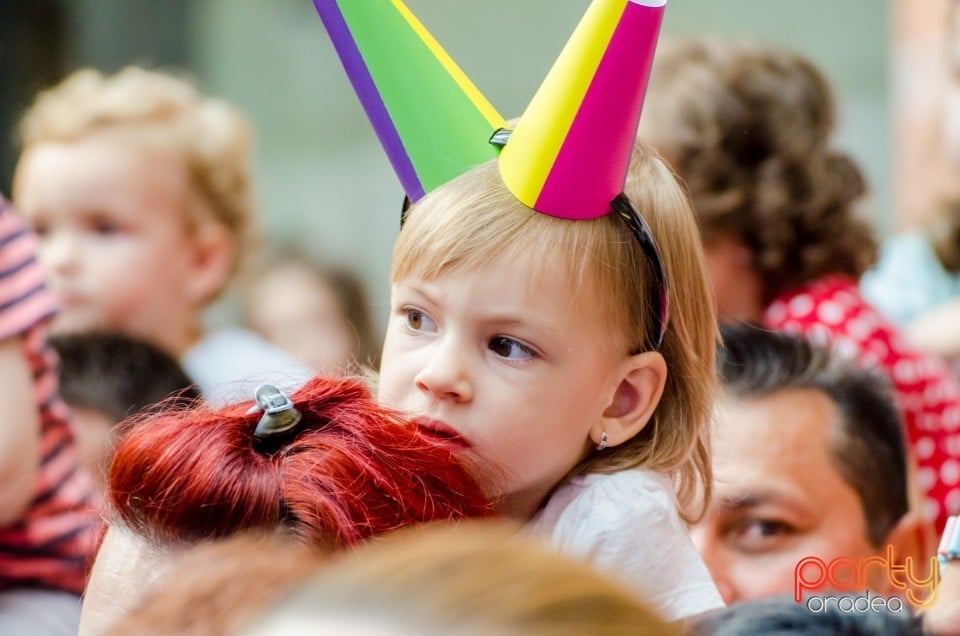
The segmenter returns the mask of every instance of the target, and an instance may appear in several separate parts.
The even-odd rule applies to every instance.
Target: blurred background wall
[[[12,130],[17,116],[38,88],[52,83],[74,68],[90,64],[110,73],[129,63],[188,69],[204,90],[235,102],[251,116],[258,130],[256,167],[262,224],[270,243],[293,242],[327,259],[353,265],[368,284],[379,322],[385,318],[391,245],[396,233],[402,192],[352,93],[310,0],[0,0],[0,187],[7,192],[16,151]],[[891,15],[900,20],[916,5],[939,6],[944,0],[917,2],[872,0],[785,2],[777,0],[672,0],[667,9],[664,31],[667,35],[712,34],[781,44],[809,55],[836,86],[840,104],[839,144],[862,162],[874,192],[864,209],[884,234],[909,222],[896,208],[891,60],[905,35],[891,25]],[[519,115],[587,5],[589,0],[406,0],[408,4],[505,116]]]

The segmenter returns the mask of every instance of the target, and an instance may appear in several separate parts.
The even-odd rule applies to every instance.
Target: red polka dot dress
[[[924,514],[936,523],[938,531],[943,528],[947,516],[960,514],[960,386],[942,361],[910,347],[897,329],[863,299],[854,280],[839,276],[827,276],[780,296],[766,310],[762,322],[767,328],[803,334],[816,343],[831,343],[834,348],[864,366],[882,368],[892,381],[903,417],[909,446],[917,464],[917,481],[924,495]]]

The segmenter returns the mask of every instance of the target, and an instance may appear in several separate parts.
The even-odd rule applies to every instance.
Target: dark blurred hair
[[[832,462],[842,477],[857,493],[863,505],[869,541],[875,546],[881,545],[892,529],[908,511],[907,466],[902,424],[888,380],[877,373],[855,367],[824,348],[815,347],[801,336],[769,331],[756,327],[742,325],[720,327],[723,343],[718,352],[718,368],[725,390],[738,399],[748,399],[791,389],[813,389],[824,393],[836,405],[839,416],[830,444]]]
[[[277,439],[260,440],[252,435],[263,412],[251,410],[251,401],[215,410],[202,403],[145,414],[123,422],[108,474],[108,501],[116,517],[135,532],[157,545],[173,545],[228,536],[240,530],[287,531],[310,545],[348,546],[368,537],[414,523],[492,515],[492,508],[482,489],[460,457],[462,449],[454,440],[437,437],[400,413],[377,405],[363,382],[357,379],[316,377],[290,397],[303,418],[293,430]]]
[[[200,398],[200,392],[181,367],[177,360],[164,351],[149,343],[127,335],[104,332],[87,333],[50,336],[49,341],[60,357],[60,383],[62,396],[68,404],[87,407],[102,412],[117,422],[147,407],[158,403],[173,395],[186,402]]]
[[[668,159],[688,187],[700,221],[704,242],[729,234],[751,250],[752,265],[762,281],[765,304],[787,290],[828,274],[844,274],[856,279],[876,261],[877,245],[868,222],[854,215],[854,204],[866,191],[865,181],[859,168],[850,157],[830,147],[836,116],[832,90],[819,70],[801,55],[768,47],[703,38],[669,42],[658,51],[640,131]]]
[[[829,606],[822,612],[814,612],[786,597],[771,597],[736,604],[709,615],[695,623],[687,633],[691,636],[865,636],[921,636],[922,632],[919,621],[908,615],[903,616],[886,612],[842,612]]]

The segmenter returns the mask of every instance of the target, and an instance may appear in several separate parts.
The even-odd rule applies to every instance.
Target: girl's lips
[[[443,421],[424,418],[419,418],[420,427],[436,437],[449,440],[465,448],[469,448],[473,445],[456,430]]]

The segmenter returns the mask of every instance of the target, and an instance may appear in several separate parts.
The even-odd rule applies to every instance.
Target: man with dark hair
[[[839,591],[854,594],[900,595],[917,607],[933,594],[930,535],[920,516],[909,509],[904,431],[889,387],[882,376],[856,367],[797,336],[742,326],[722,329],[724,343],[718,354],[718,368],[724,389],[717,403],[713,440],[714,492],[706,515],[692,534],[723,596],[729,602],[789,593],[800,603],[812,595]]]

